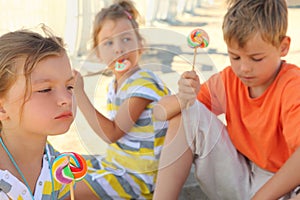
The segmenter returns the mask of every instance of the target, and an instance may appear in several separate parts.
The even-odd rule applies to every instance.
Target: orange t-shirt
[[[198,100],[205,104],[208,108],[216,114],[221,114],[225,112],[228,131],[231,139],[238,151],[262,168],[272,172],[276,172],[300,145],[300,70],[297,66],[283,62],[281,69],[274,81],[260,97],[256,98],[250,98],[247,88],[234,73],[229,66],[219,73],[214,75],[202,85],[198,95]]]

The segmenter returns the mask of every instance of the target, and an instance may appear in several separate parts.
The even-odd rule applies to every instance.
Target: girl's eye
[[[128,42],[132,39],[129,38],[123,38],[123,42]]]
[[[104,46],[110,46],[114,43],[111,41],[106,41],[105,43],[104,41]]]
[[[51,91],[51,89],[49,87],[48,89],[38,90],[39,93],[47,93]]]
[[[72,85],[68,86],[67,87],[68,90],[73,90],[74,88],[74,86]]]

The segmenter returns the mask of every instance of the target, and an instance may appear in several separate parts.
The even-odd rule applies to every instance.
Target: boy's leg
[[[190,107],[182,112],[187,140],[195,156],[194,160],[195,166],[195,174],[198,180],[202,190],[206,193],[210,200],[227,199],[233,200],[250,199],[249,193],[250,187],[250,171],[248,163],[244,156],[237,152],[230,139],[225,126],[219,119],[202,104],[200,102],[196,102]]]

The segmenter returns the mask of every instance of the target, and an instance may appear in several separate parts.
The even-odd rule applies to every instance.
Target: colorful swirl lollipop
[[[209,39],[208,35],[204,30],[200,29],[195,29],[188,35],[187,39],[189,47],[194,48],[203,48],[207,47],[209,43]]]
[[[189,47],[194,48],[194,54],[193,65],[193,69],[194,71],[195,59],[197,51],[197,48],[204,48],[208,46],[209,42],[209,37],[207,33],[204,30],[200,29],[195,29],[188,35],[187,40],[187,42]]]
[[[83,179],[87,172],[87,165],[85,159],[80,155],[76,153],[72,152],[66,152],[68,153],[63,153],[58,156],[53,162],[52,167],[52,172],[53,176],[59,183],[64,184],[71,184],[70,190],[71,194],[71,199],[74,199],[73,186],[74,183]]]
[[[130,61],[126,59],[121,59],[123,60],[118,60],[115,64],[115,70],[121,72],[127,70],[130,66],[131,65]]]

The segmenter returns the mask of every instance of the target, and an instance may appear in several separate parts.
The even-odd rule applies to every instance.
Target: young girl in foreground
[[[93,177],[94,182],[89,181],[97,194],[103,199],[152,199],[156,177],[159,157],[167,127],[167,123],[155,121],[152,112],[153,105],[163,96],[170,94],[167,88],[155,74],[148,70],[140,68],[138,61],[141,55],[143,46],[141,37],[136,20],[138,13],[130,1],[121,1],[103,9],[97,15],[95,19],[93,37],[93,42],[99,59],[103,62],[107,64],[114,74],[114,78],[108,88],[108,118],[95,109],[85,93],[83,87],[82,78],[76,83],[75,94],[80,109],[95,132],[104,140],[109,144],[105,158],[101,159],[100,164],[100,169],[96,173],[99,175]],[[96,164],[92,167],[97,168]]]
[[[61,39],[53,36],[44,37],[36,33],[23,30],[8,33],[0,37],[0,139],[0,200],[17,199],[32,200],[49,199],[53,200],[64,199],[69,195],[69,186],[58,183],[52,178],[50,167],[54,159],[58,154],[47,141],[47,135],[56,135],[65,133],[69,128],[74,119],[75,111],[72,102],[74,82],[74,78],[69,61]],[[83,191],[78,193],[90,199],[95,198],[89,190],[83,185]]]

